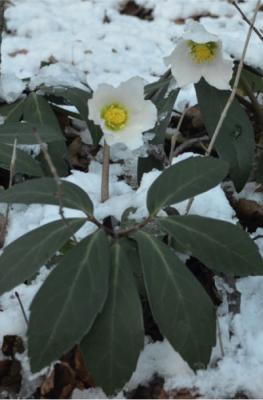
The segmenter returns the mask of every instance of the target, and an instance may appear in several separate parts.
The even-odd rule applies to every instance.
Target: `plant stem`
[[[185,116],[188,109],[188,103],[185,107],[183,112],[180,117],[175,133],[172,135],[171,140],[171,145],[169,157],[169,166],[171,166],[174,155],[175,147],[178,137],[180,134],[180,130]]]
[[[104,140],[103,157],[102,177],[101,190],[101,202],[104,202],[109,199],[109,174],[110,154],[110,149],[106,142]]]

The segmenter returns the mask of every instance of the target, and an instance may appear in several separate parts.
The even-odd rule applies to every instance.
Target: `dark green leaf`
[[[263,92],[263,80],[262,76],[261,76],[255,72],[253,72],[248,69],[246,69],[244,68],[241,75],[241,78],[245,79],[245,80],[249,85],[252,91],[257,92]],[[242,83],[241,86],[242,88]]]
[[[45,127],[50,127],[58,132],[63,139],[61,129],[56,116],[54,112],[46,99],[42,96],[38,95],[35,93],[31,93],[28,97],[25,104],[24,111],[24,120],[30,123]],[[67,149],[66,145],[63,140],[59,140],[48,144],[48,151],[54,165],[60,177],[61,176],[66,176],[68,173],[68,164],[64,161],[67,153]],[[42,163],[44,171],[46,171],[46,176],[51,176],[50,169],[42,153],[39,157]]]
[[[101,310],[107,297],[110,266],[109,242],[103,231],[99,231],[83,240],[72,250],[66,254],[58,265],[51,273],[38,292],[33,301],[30,308],[30,318],[28,332],[28,345],[31,368],[33,372],[37,372],[59,358],[64,353],[70,350],[74,345],[79,343],[82,338],[90,329],[97,315]]]
[[[215,311],[212,302],[200,284],[194,277],[184,264],[180,260],[165,244],[142,231],[135,235],[139,248],[143,271],[145,285],[153,316],[161,331],[171,344],[189,364],[193,369],[208,365],[212,348],[215,344],[216,334],[216,324]]]
[[[230,163],[230,175],[238,191],[242,190],[248,178],[251,171],[254,158],[255,145],[254,132],[251,123],[246,113],[237,100],[235,99],[229,110],[218,137],[215,143],[215,147],[220,157]],[[195,86],[199,104],[206,128],[210,137],[212,137],[222,112],[230,96],[230,92],[219,90],[209,85],[203,80],[202,80]]]
[[[90,120],[88,118],[89,113],[88,108],[88,100],[92,97],[92,93],[78,88],[65,88],[46,88],[45,91],[52,94],[65,98],[69,102],[76,107],[83,119],[87,124],[89,130],[93,139],[93,142],[95,145],[98,144],[101,138],[102,134],[100,127],[96,125]]]
[[[158,114],[158,121],[157,126],[151,131],[156,134],[155,135],[154,140],[153,138],[152,143],[157,144],[164,143],[166,131],[171,119],[171,116],[174,105],[177,97],[179,93],[179,89],[175,89],[177,90],[172,90],[167,97],[168,98],[163,98],[162,101],[157,104]]]
[[[214,219],[191,215],[192,216],[175,216],[159,219],[158,223],[167,230],[186,251],[190,253],[204,263],[207,267],[219,272],[241,276],[247,276],[252,274],[263,275],[263,263],[257,247],[253,240],[251,240],[248,234],[238,226],[232,224],[227,222]]]
[[[62,136],[61,129],[55,114],[47,101],[44,97],[33,92],[27,98],[24,106],[23,119],[26,121],[36,125],[46,127],[50,126]]]
[[[64,140],[62,135],[56,130],[50,126],[40,126],[25,122],[21,123],[7,123],[0,126],[0,143],[13,144],[16,138],[18,144],[38,144],[38,140],[34,134],[34,129],[42,141],[42,142],[47,143],[60,140]]]
[[[48,144],[47,150],[50,157],[56,169],[58,174],[60,177],[64,177],[68,176],[69,172],[69,163],[66,161],[67,157],[67,151],[68,153],[67,147],[65,143],[61,141],[56,141],[58,142],[53,142]],[[38,157],[38,159],[40,162],[42,166],[45,176],[52,176],[52,171],[51,173],[50,168],[42,152]]]
[[[81,343],[81,349],[89,369],[97,385],[102,387],[107,394],[113,394],[115,390],[122,388],[124,384],[128,381],[135,369],[139,355],[144,343],[144,332],[142,312],[139,296],[136,287],[132,274],[127,263],[127,255],[122,247],[121,243],[116,243],[112,248],[110,288],[108,297],[102,312],[97,318],[93,327],[90,332]]]
[[[19,284],[30,278],[52,257],[54,253],[60,249],[81,226],[85,223],[86,219],[67,219],[67,227],[62,220],[49,223],[34,230],[17,239],[5,248],[3,253],[0,257],[0,293],[10,290]]]
[[[38,179],[30,180],[16,185],[5,191],[0,192],[0,203],[6,203],[13,204],[11,203],[32,204],[43,204],[60,205],[60,199],[58,187],[55,180],[52,178],[42,178]],[[93,205],[88,195],[78,186],[70,182],[65,181],[61,181],[61,190],[63,207],[71,208],[81,210],[87,214],[92,214],[93,210]]]
[[[15,172],[26,174],[30,176],[42,176],[43,172],[38,161],[34,160],[34,159],[22,150],[16,149]],[[13,147],[9,145],[0,144],[0,166],[5,169],[9,170],[12,156],[13,152]]]
[[[147,202],[148,209],[151,215],[157,214],[161,208],[180,202],[204,192],[215,186],[223,180],[227,174],[228,170],[228,164],[221,160],[209,157],[191,157],[172,166],[164,171],[153,183],[148,191]]]
[[[164,73],[160,78],[158,81],[151,83],[145,86],[144,90],[145,94],[145,98],[154,102],[154,104],[157,104],[160,100],[164,98],[166,93],[168,89],[172,78],[171,71],[170,69]]]
[[[256,182],[261,183],[263,183],[263,152],[258,159],[257,161],[256,178]]]
[[[0,106],[0,114],[4,116],[5,116],[5,123],[18,122],[19,122],[23,114],[24,105],[25,103],[25,98],[14,103]]]

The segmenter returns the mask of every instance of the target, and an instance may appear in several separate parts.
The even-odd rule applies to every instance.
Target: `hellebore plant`
[[[219,158],[198,156],[190,158],[164,169],[150,187],[146,197],[147,217],[135,222],[126,218],[133,210],[126,209],[120,221],[111,224],[97,219],[93,204],[88,194],[79,186],[60,179],[57,172],[47,178],[41,164],[17,153],[17,168],[23,173],[41,178],[26,180],[0,193],[0,202],[8,204],[52,204],[59,208],[61,219],[46,224],[28,233],[6,246],[0,258],[0,295],[35,277],[42,265],[49,265],[52,270],[32,301],[28,330],[28,351],[32,372],[39,372],[78,344],[93,380],[111,396],[131,378],[144,345],[144,331],[142,302],[148,302],[154,319],[162,335],[194,370],[207,366],[216,340],[216,310],[207,292],[179,257],[177,252],[196,258],[216,275],[229,275],[242,277],[254,274],[263,275],[262,259],[255,243],[239,226],[219,220],[192,215],[180,215],[170,210],[177,204],[209,190],[227,178],[232,180],[238,191],[243,188],[251,172],[255,154],[255,141],[253,127],[244,109],[235,98],[214,146]],[[102,201],[108,200],[109,148],[117,143],[124,143],[131,151],[143,145],[143,133],[149,131],[156,134],[152,143],[163,146],[178,90],[170,89],[171,75],[169,70],[159,81],[145,86],[141,78],[132,78],[116,87],[102,83],[94,93],[75,88],[41,88],[41,94],[32,93],[11,109],[11,122],[9,105],[6,123],[0,127],[0,154],[11,156],[10,144],[16,139],[18,144],[37,144],[39,138],[48,145],[49,152],[58,171],[61,167],[61,156],[65,150],[64,138],[52,107],[58,111],[61,104],[74,104],[79,114],[63,109],[69,116],[85,121],[95,144],[102,143],[104,150],[102,185]],[[229,95],[229,83],[232,73],[232,61],[223,58],[221,41],[196,22],[187,25],[185,34],[167,61],[179,87],[193,82],[208,135],[212,136]],[[93,224],[94,232],[78,241],[74,235],[86,223]],[[77,210],[78,218],[65,218],[63,208]],[[155,167],[151,163],[148,171]]]

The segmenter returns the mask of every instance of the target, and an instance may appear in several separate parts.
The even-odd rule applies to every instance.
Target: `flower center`
[[[128,113],[127,109],[123,106],[117,103],[114,103],[104,107],[101,113],[101,117],[103,118],[107,127],[108,128],[114,131],[118,131],[125,127],[126,124],[128,120]]]
[[[190,49],[190,53],[192,57],[196,63],[200,64],[211,61],[215,58],[218,49],[218,45],[216,42],[198,43],[197,43],[191,40],[187,41],[187,44]]]

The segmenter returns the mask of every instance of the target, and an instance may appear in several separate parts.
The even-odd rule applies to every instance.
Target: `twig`
[[[58,191],[59,209],[59,213],[63,222],[64,222],[65,226],[70,227],[70,226],[67,221],[64,214],[63,203],[63,183],[59,176],[55,166],[50,156],[45,144],[43,142],[38,134],[36,129],[33,129],[33,135],[35,136],[42,151],[45,159],[48,165],[52,175],[57,185]],[[76,237],[72,233],[72,237],[75,243],[77,243]]]
[[[263,239],[263,235],[258,235],[254,237],[251,239],[254,241],[261,239]]]
[[[222,333],[220,325],[219,319],[220,318],[216,317],[217,323],[217,333],[219,346],[221,354],[222,359],[223,358],[225,354],[224,350],[222,337]]]
[[[243,50],[242,55],[238,67],[234,83],[233,88],[226,104],[222,112],[212,137],[205,156],[210,156],[213,150],[216,141],[220,132],[225,119],[232,104],[236,94],[238,87],[243,67],[246,54],[252,33],[253,29],[260,6],[262,0],[258,0],[256,6],[252,20],[248,31]],[[190,210],[194,200],[194,198],[190,198],[188,202],[186,209],[186,214],[188,214]]]
[[[103,154],[103,159],[102,174],[101,193],[101,202],[104,202],[109,199],[109,173],[110,153],[110,148],[106,142],[107,141],[104,141]]]
[[[19,295],[18,292],[15,292],[15,296],[16,296],[20,307],[25,321],[28,326],[29,323],[25,310]]]
[[[237,1],[233,0],[232,3],[232,5],[236,8],[243,18],[245,22],[246,21],[249,25],[250,27],[251,25],[251,23],[242,10],[236,2]],[[256,34],[257,34],[261,41],[263,41],[263,36],[259,30],[254,26],[252,24],[252,28]]]
[[[174,157],[178,156],[181,153],[186,149],[190,147],[194,144],[199,143],[203,141],[208,141],[209,139],[210,138],[206,135],[196,138],[193,138],[186,141],[177,147],[174,152]]]
[[[188,104],[187,103],[182,114],[181,115],[177,125],[175,133],[172,135],[171,140],[171,144],[169,158],[169,164],[167,165],[171,166],[174,155],[174,151],[175,147],[178,137],[180,134],[180,130],[188,108]]]

